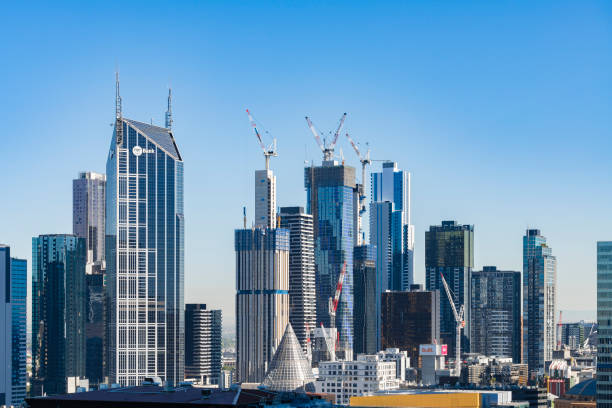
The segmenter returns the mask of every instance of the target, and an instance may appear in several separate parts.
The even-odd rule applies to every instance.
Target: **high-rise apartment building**
[[[26,359],[27,323],[27,261],[24,259],[11,258],[10,271],[10,294],[12,311],[11,354],[12,405],[16,406],[20,406],[26,396]]]
[[[205,304],[185,304],[185,376],[189,379],[195,379],[202,384],[220,384],[220,380],[222,364],[221,360],[222,344],[222,315],[221,310],[208,310]]]
[[[235,230],[236,267],[236,283],[237,287],[236,304],[237,348],[237,382],[263,382],[269,364],[280,342],[289,319],[289,231],[285,229],[256,228]]]
[[[272,228],[276,228],[276,177],[270,169],[260,170],[255,172],[255,227]]]
[[[387,291],[382,294],[381,302],[382,306],[381,326],[381,335],[382,349],[393,348],[407,351],[414,367],[419,365],[419,346],[425,344],[440,343],[440,294],[439,290],[427,291],[416,289],[411,291]]]
[[[557,266],[556,257],[552,255],[552,249],[547,245],[545,237],[541,235],[540,230],[534,229],[528,229],[523,239],[523,362],[528,364],[530,375],[543,374],[546,361],[552,360],[552,353],[555,347],[556,326],[555,322],[556,310],[556,274]]]
[[[455,221],[443,221],[440,226],[431,226],[425,234],[425,248],[426,290],[440,290],[440,334],[443,344],[448,344],[448,354],[455,356],[456,328],[456,322],[448,298],[445,293],[441,278],[443,275],[453,295],[455,306],[458,311],[463,304],[465,312],[464,319],[465,324],[461,341],[462,351],[470,351],[469,339],[471,319],[470,313],[471,287],[471,275],[474,264],[474,227],[470,225],[460,225]]]
[[[87,260],[88,264],[101,264],[105,257],[105,210],[106,200],[105,196],[106,186],[106,175],[93,172],[80,172],[78,178],[73,181],[73,234],[86,240],[87,254]]]
[[[612,408],[612,241],[601,241],[597,243],[597,311],[598,333],[597,360],[597,408]]]
[[[33,395],[66,393],[67,377],[85,377],[85,307],[86,303],[85,270],[87,255],[85,239],[66,234],[55,234],[51,235],[41,235],[32,239],[32,381]]]
[[[279,214],[280,218],[280,227],[289,230],[290,234],[289,269],[289,320],[296,336],[304,352],[307,353],[307,343],[310,336],[310,331],[316,327],[316,303],[315,280],[314,251],[313,220],[312,215],[305,212],[303,207],[282,207]]]
[[[305,186],[307,193],[307,212],[313,215],[315,247],[315,259],[317,324],[323,323],[324,327],[330,327],[329,299],[333,298],[342,268],[346,263],[346,271],[335,317],[335,326],[338,330],[339,338],[339,346],[336,353],[339,358],[352,358],[353,338],[353,250],[356,241],[355,237],[356,229],[355,221],[358,213],[357,205],[358,201],[355,179],[355,169],[332,160],[325,160],[320,167],[305,167]]]
[[[362,245],[354,248],[354,269],[353,273],[354,283],[354,354],[374,354],[380,350],[380,314],[378,313],[381,296],[377,281],[376,260],[376,255],[375,248],[370,245]]]
[[[106,368],[110,381],[126,385],[138,385],[147,377],[159,377],[164,381],[174,384],[184,380],[184,246],[183,161],[171,130],[121,117],[121,101],[117,88],[117,115],[106,167],[107,182],[106,197],[107,332],[106,339],[107,356]]]
[[[520,363],[522,338],[521,327],[521,279],[520,272],[514,271],[502,271],[493,266],[485,266],[482,271],[472,271],[471,303],[472,307],[471,315],[472,319],[471,330],[471,352],[490,356],[512,357],[514,363]]]
[[[414,251],[414,227],[411,223],[410,190],[410,172],[399,170],[396,162],[385,162],[382,166],[382,172],[371,174],[372,185],[371,190],[370,219],[370,243],[377,248],[376,258],[381,290],[409,290],[410,286],[414,280],[413,259]]]

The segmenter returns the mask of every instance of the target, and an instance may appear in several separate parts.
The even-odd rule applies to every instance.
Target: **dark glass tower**
[[[454,356],[455,352],[456,332],[456,322],[448,298],[445,293],[441,278],[442,273],[453,295],[455,306],[458,311],[463,304],[465,312],[464,319],[466,323],[461,341],[462,351],[466,352],[470,350],[469,340],[470,326],[471,275],[474,263],[474,227],[470,225],[460,225],[453,221],[443,221],[441,226],[431,226],[425,234],[426,244],[425,248],[426,290],[440,290],[440,335],[443,343],[448,345],[448,354]]]
[[[26,369],[26,359],[27,319],[26,315],[27,289],[27,261],[24,259],[11,258],[11,294],[12,316],[12,353],[11,360],[12,404],[17,407],[22,403],[26,396],[26,384],[27,380]]]
[[[340,358],[352,356],[353,340],[353,249],[355,245],[355,224],[358,200],[356,196],[355,169],[349,166],[341,165],[334,161],[328,160],[320,167],[305,167],[305,186],[307,193],[307,212],[313,215],[315,246],[315,264],[316,282],[317,324],[323,323],[324,327],[330,327],[329,299],[333,297],[343,265],[346,263],[346,272],[335,320],[339,335],[339,345],[337,355]]]
[[[482,271],[473,271],[472,276],[472,313],[471,352],[490,356],[497,356],[512,357],[514,363],[520,363],[522,338],[521,327],[521,276],[519,271],[502,271],[493,266],[485,266]]]
[[[379,337],[380,329],[380,316],[378,312],[381,293],[378,287],[376,265],[376,254],[375,247],[368,245],[354,247],[354,274],[353,272],[354,283],[354,354],[375,354],[381,349]]]
[[[117,118],[107,160],[106,247],[107,282],[107,349],[106,368],[111,381],[126,385],[139,385],[145,377],[157,377],[174,384],[184,380],[184,224],[183,201],[183,162],[171,130],[123,118],[118,104]]]
[[[81,377],[85,376],[85,280],[86,246],[84,239],[71,235],[43,235],[32,238],[32,371],[33,379],[32,383],[33,395],[66,393],[66,378],[76,376]]]

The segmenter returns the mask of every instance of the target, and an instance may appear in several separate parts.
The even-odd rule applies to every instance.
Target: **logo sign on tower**
[[[155,149],[151,148],[149,149],[143,148],[137,145],[132,148],[132,152],[134,156],[140,156],[143,154],[150,154],[155,153]]]

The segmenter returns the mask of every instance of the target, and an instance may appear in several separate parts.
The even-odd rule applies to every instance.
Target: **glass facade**
[[[106,225],[107,307],[107,348],[106,369],[111,381],[126,385],[138,385],[147,377],[159,376],[163,380],[174,384],[184,380],[184,224],[183,201],[183,163],[170,130],[127,119],[118,119],[109,152],[107,163]]]
[[[603,241],[597,243],[597,311],[598,333],[597,360],[597,408],[612,408],[612,241]]]
[[[460,225],[453,221],[443,221],[441,226],[432,226],[425,234],[425,242],[426,290],[440,290],[440,333],[443,344],[448,344],[448,355],[455,356],[456,322],[440,276],[443,275],[452,293],[456,309],[459,310],[462,304],[464,307],[464,319],[466,324],[462,336],[461,343],[463,352],[469,352],[470,348],[469,339],[471,320],[470,316],[471,310],[470,304],[471,300],[471,275],[474,264],[474,227],[470,225]]]
[[[104,244],[105,238],[105,197],[106,179],[105,175],[91,172],[84,172],[79,174],[79,177],[73,181],[73,234],[86,240],[88,263],[98,263],[104,260],[105,254]]]
[[[220,384],[221,371],[222,367],[222,314],[221,310],[207,310],[205,304],[186,304],[185,317],[185,375],[187,379],[195,379],[203,384]]]
[[[11,361],[12,401],[12,405],[18,406],[22,403],[26,396],[26,344],[27,328],[26,312],[27,290],[27,261],[24,259],[11,258],[11,293],[12,319],[12,346]]]
[[[84,239],[71,235],[43,235],[32,238],[32,395],[66,393],[66,377],[77,376],[85,376],[85,282],[86,244]]]
[[[349,166],[339,165],[335,162],[325,162],[323,167],[305,167],[305,185],[307,193],[307,212],[313,215],[315,247],[315,257],[317,324],[323,323],[324,327],[330,327],[329,299],[334,297],[335,290],[342,267],[346,262],[346,271],[335,317],[335,325],[339,333],[339,345],[337,355],[340,359],[344,356],[351,358],[353,345],[353,250],[355,243],[355,231],[356,199],[355,169]]]
[[[528,229],[523,239],[523,363],[528,364],[529,371],[531,376],[544,374],[545,362],[552,360],[552,353],[556,344],[556,259],[552,254],[552,249],[547,246],[545,237],[541,235],[538,229]]]
[[[377,282],[376,259],[376,253],[375,248],[370,245],[362,245],[354,248],[354,297],[355,301],[354,314],[354,354],[375,354],[381,349],[380,341],[378,333],[380,333],[380,314],[378,313],[381,293]]]

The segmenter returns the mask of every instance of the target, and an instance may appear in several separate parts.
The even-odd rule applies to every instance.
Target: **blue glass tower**
[[[27,284],[27,261],[24,259],[11,258],[11,294],[12,316],[12,344],[11,373],[12,385],[12,405],[18,406],[22,403],[26,396],[26,329],[27,325],[26,316]]]
[[[32,395],[66,393],[66,377],[85,376],[85,284],[86,244],[84,239],[69,234],[52,234],[32,238]]]
[[[183,201],[183,162],[171,130],[123,118],[118,97],[117,118],[107,160],[106,229],[107,300],[106,369],[110,380],[125,385],[138,385],[147,377],[158,377],[167,382],[176,384],[184,379],[184,224]]]
[[[352,356],[353,345],[353,251],[355,244],[355,222],[358,209],[356,196],[355,169],[349,166],[341,165],[331,160],[326,160],[321,167],[305,167],[305,186],[307,193],[307,212],[313,215],[315,247],[316,299],[317,324],[323,323],[325,327],[330,327],[329,299],[333,297],[342,267],[346,262],[346,272],[334,323],[338,330],[340,346],[337,353],[339,358]]]
[[[601,241],[597,243],[597,312],[598,334],[597,359],[597,408],[608,408],[612,407],[612,350],[610,346],[612,343],[612,241]]]

